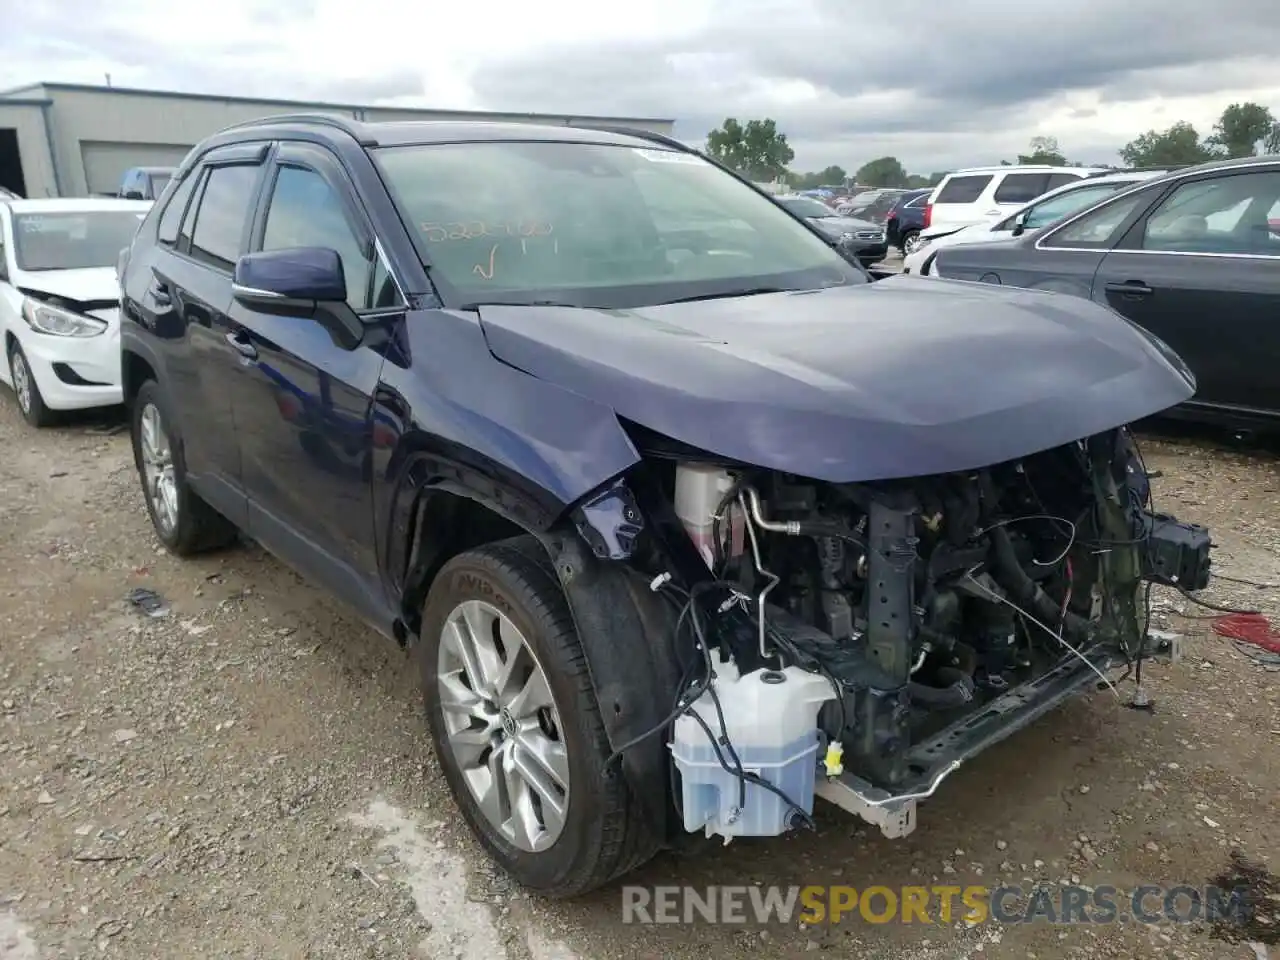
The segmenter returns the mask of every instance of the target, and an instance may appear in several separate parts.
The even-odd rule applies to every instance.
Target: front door
[[[240,374],[231,398],[240,441],[242,477],[249,500],[249,531],[263,545],[361,610],[370,619],[382,623],[386,612],[375,543],[371,474],[372,433],[371,404],[384,357],[367,344],[346,350],[313,318],[273,313],[235,301],[231,308],[234,346],[240,353]],[[369,227],[342,168],[326,150],[308,144],[283,145],[275,158],[255,231],[254,250],[319,247],[336,250],[342,258],[350,306],[359,312],[371,310],[377,257]]]
[[[1197,378],[1196,404],[1280,412],[1280,267],[1280,239],[1269,231],[1268,216],[1280,195],[1280,170],[1244,171],[1221,171],[1183,182],[1126,232],[1124,239],[1104,259],[1095,275],[1093,296],[1162,339],[1187,362]]]

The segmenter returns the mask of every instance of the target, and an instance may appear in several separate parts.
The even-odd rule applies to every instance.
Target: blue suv
[[[873,281],[852,255],[722,166],[666,137],[618,130],[469,122],[368,124],[295,115],[232,127],[195,147],[120,258],[122,379],[139,477],[158,537],[179,556],[223,546],[242,532],[347,603],[375,628],[412,650],[438,763],[467,822],[490,854],[525,886],[557,897],[587,892],[691,835],[774,836],[811,824],[815,794],[872,819],[893,837],[915,825],[914,804],[960,764],[1146,648],[1134,600],[1143,576],[1195,590],[1207,579],[1208,533],[1148,512],[1145,478],[1124,424],[1187,400],[1194,380],[1160,344],[1090,301],[904,277]]]

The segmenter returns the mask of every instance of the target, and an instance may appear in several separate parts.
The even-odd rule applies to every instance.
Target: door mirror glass
[[[241,257],[236,264],[233,279],[233,293],[237,299],[247,303],[284,305],[281,301],[292,301],[309,307],[321,303],[346,302],[347,290],[342,262],[338,253],[331,249],[316,247],[300,247],[251,253]]]
[[[1024,211],[1016,215],[1012,221],[1012,235],[1016,237],[1021,235],[1025,231],[1027,226],[1028,212]]]

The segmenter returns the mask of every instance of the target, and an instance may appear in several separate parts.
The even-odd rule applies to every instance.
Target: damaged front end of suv
[[[632,562],[652,576],[651,589],[671,595],[677,621],[671,643],[682,673],[658,736],[673,758],[683,828],[727,837],[780,834],[809,820],[815,794],[878,825],[887,836],[900,837],[914,829],[916,801],[930,796],[958,765],[1045,713],[1067,697],[1148,655],[1146,592],[1152,581],[1198,590],[1208,581],[1208,531],[1150,511],[1147,474],[1128,431],[1114,429],[1012,461],[928,477],[861,483],[822,482],[715,458],[690,460],[650,435],[633,519],[643,515],[668,536],[637,537],[639,525],[625,521]]]
[[[608,775],[624,777],[656,835],[771,836],[810,822],[819,796],[901,838],[915,827],[916,802],[931,796],[957,767],[1077,693],[1150,656],[1146,597],[1152,582],[1199,590],[1209,579],[1209,532],[1152,511],[1148,475],[1126,424],[1174,405],[1194,390],[1194,380],[1164,346],[1094,305],[1038,295],[952,288],[950,308],[983,313],[980,329],[963,331],[925,308],[942,304],[918,282],[903,278],[849,290],[733,301],[724,327],[690,304],[611,313],[607,320],[557,308],[480,308],[487,339],[496,359],[611,409],[637,454],[635,464],[575,505],[572,530],[549,537],[549,549],[575,617],[609,738]],[[861,316],[847,328],[858,346],[832,343],[829,311]],[[910,361],[939,374],[905,383],[896,366]],[[878,308],[882,299],[915,303],[916,317]],[[781,308],[788,322],[755,326],[752,321]]]

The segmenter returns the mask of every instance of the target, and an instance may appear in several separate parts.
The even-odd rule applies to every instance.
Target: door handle
[[[249,359],[256,359],[258,355],[258,351],[252,343],[242,339],[243,335],[238,332],[230,332],[225,335],[226,341],[242,356]]]
[[[1134,298],[1149,296],[1155,293],[1153,289],[1140,281],[1131,280],[1122,282],[1108,282],[1104,285],[1106,291]]]

